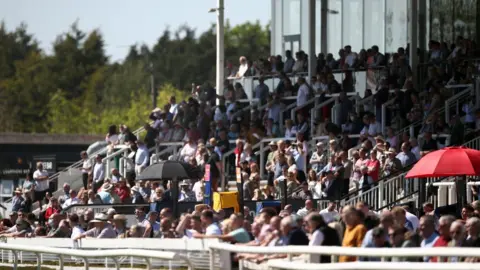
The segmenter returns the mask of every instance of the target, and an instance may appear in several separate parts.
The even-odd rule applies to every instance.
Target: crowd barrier
[[[453,257],[462,258],[480,258],[480,254],[477,248],[349,248],[326,246],[284,246],[266,247],[235,245],[222,243],[217,240],[183,239],[139,239],[132,238],[122,239],[84,239],[74,248],[73,240],[61,238],[50,238],[48,242],[41,238],[16,238],[0,244],[2,264],[11,264],[15,270],[18,264],[30,264],[34,263],[38,266],[46,265],[53,262],[58,262],[61,270],[66,263],[79,263],[85,265],[86,270],[90,265],[97,264],[114,265],[116,269],[128,264],[125,258],[138,258],[131,266],[146,265],[148,269],[166,267],[170,269],[186,267],[190,269],[215,269],[232,270],[232,253],[267,255],[284,254],[286,259],[274,259],[260,265],[250,267],[257,269],[290,269],[294,270],[315,269],[349,270],[358,269],[370,270],[375,269],[419,270],[430,269],[479,269],[479,264],[463,263],[433,263],[387,262],[391,258],[410,258],[433,257],[449,258]],[[369,258],[380,258],[382,262],[369,262],[337,263],[339,256],[347,256]],[[332,264],[318,264],[319,255],[332,256]],[[240,269],[244,269],[248,264],[240,261]],[[199,263],[203,258],[203,264]],[[163,264],[158,263],[159,259]]]

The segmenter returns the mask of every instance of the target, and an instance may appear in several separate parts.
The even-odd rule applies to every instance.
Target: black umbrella
[[[149,166],[139,175],[137,175],[136,180],[152,180],[175,179],[197,179],[202,178],[202,173],[200,169],[194,167],[187,163],[176,161],[172,161],[168,160],[166,161],[161,161],[158,163]]]

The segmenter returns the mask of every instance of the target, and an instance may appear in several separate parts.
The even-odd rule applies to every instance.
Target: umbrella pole
[[[178,218],[178,205],[179,195],[178,188],[179,184],[178,183],[177,178],[173,178],[170,186],[172,191],[172,194],[171,194],[173,202],[173,208],[172,210],[174,217]]]
[[[466,180],[467,182],[467,177],[465,176],[461,176],[456,179],[456,183],[457,203],[457,212],[461,214],[461,210],[466,203],[467,203],[466,198],[467,189],[467,185]]]

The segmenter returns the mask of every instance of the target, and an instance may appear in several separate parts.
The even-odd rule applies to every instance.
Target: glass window
[[[342,26],[343,42],[342,47],[346,45],[350,45],[352,47],[352,51],[359,52],[363,47],[363,35],[362,31],[363,27],[363,0],[347,0],[343,6],[342,13],[342,20],[343,18]]]
[[[334,58],[338,58],[338,53],[339,49],[343,47],[342,44],[342,0],[328,0],[328,13],[327,17],[328,23],[327,22],[328,27],[327,32],[327,52],[333,54]]]
[[[430,7],[431,5],[431,39],[443,42],[446,42],[450,44],[453,40],[453,6],[454,2],[451,0],[431,0]]]
[[[301,7],[300,0],[284,0],[283,3],[283,16],[283,34],[286,35],[297,35],[301,33],[301,26],[300,21],[301,11]]]
[[[386,25],[385,34],[385,52],[396,52],[399,47],[406,47],[408,42],[407,37],[408,28],[407,9],[407,0],[386,0],[386,10],[385,21]]]
[[[462,36],[468,39],[476,39],[476,10],[477,0],[454,0],[454,16],[453,20],[454,24],[454,39],[458,36]]]
[[[385,44],[384,46],[385,38],[385,0],[364,0],[364,23],[363,27],[364,33],[363,48],[366,49],[370,48],[374,45],[378,46],[382,53],[385,49]]]
[[[274,30],[273,28],[274,34],[274,42],[272,50],[273,55],[283,55],[282,48],[283,37],[282,30],[282,20],[283,22],[282,13],[282,0],[275,0],[274,6],[274,10],[272,10],[272,14],[274,18],[274,26],[273,24]]]

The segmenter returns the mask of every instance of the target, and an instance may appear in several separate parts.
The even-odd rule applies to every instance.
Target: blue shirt
[[[149,153],[147,148],[145,147],[141,147],[136,151],[135,160],[135,164],[137,165],[141,165],[146,167],[149,161]]]
[[[431,236],[426,239],[422,240],[421,245],[422,248],[426,247],[429,248],[433,247],[434,243],[435,243],[439,236],[435,231]],[[428,262],[430,258],[429,257],[425,257],[423,258],[424,262]]]

